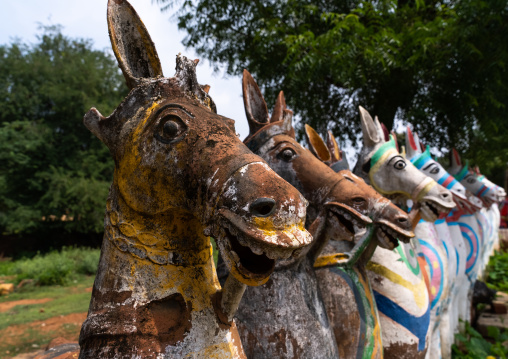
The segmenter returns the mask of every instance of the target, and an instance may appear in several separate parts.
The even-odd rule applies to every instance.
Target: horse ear
[[[113,50],[127,83],[127,86],[132,89],[139,84],[140,80],[159,77],[163,75],[161,64],[154,45],[146,28],[136,12],[127,0],[108,0],[107,13],[107,20],[110,39]]]
[[[385,142],[389,141],[390,139],[390,134],[387,128],[384,123],[380,123],[378,118],[379,117],[375,116],[375,120],[376,124],[378,124],[381,129],[382,132],[384,137]]]
[[[359,106],[360,113],[361,127],[363,135],[363,139],[365,147],[370,148],[374,147],[381,142],[381,138],[379,134],[378,130],[374,121],[370,115],[367,110],[366,110],[361,106]]]
[[[406,133],[406,139],[405,137],[407,155],[408,159],[411,159],[421,154],[421,149],[420,151],[419,146],[415,140],[414,134],[412,132],[409,126],[407,126]]]
[[[393,136],[396,148],[399,153],[400,151],[400,150],[396,134],[394,130],[392,130],[391,133],[392,137]]]
[[[313,128],[306,124],[305,125],[305,132],[307,141],[310,149],[313,154],[323,162],[330,161],[331,157],[330,153],[327,147],[322,139],[319,135]]]
[[[258,130],[266,125],[269,121],[268,111],[266,103],[262,94],[258,86],[249,72],[245,68],[243,72],[242,86],[244,105],[246,115],[250,130],[250,135],[255,134]]]
[[[279,95],[278,95],[270,121],[271,123],[281,121],[283,118],[283,111],[287,109],[285,99],[283,92],[284,91],[280,91]]]
[[[116,121],[111,121],[110,117],[106,118],[95,108],[91,108],[85,115],[83,119],[84,125],[99,139],[109,148],[112,149],[112,144],[110,140],[111,138],[115,138],[113,134],[117,132],[116,129],[118,122]]]
[[[450,154],[450,162],[451,168],[450,172],[457,173],[462,167],[462,165],[460,157],[458,153],[455,148],[453,148],[451,153]]]
[[[339,147],[337,142],[334,137],[332,131],[329,130],[327,134],[327,139],[326,144],[332,158],[332,162],[340,161],[342,158],[342,154]]]

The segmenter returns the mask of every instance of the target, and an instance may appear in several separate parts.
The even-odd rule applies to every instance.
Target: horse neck
[[[122,354],[123,347],[130,347],[129,355],[147,355],[141,349],[148,336],[152,338],[152,352],[171,353],[185,341],[184,347],[195,352],[210,350],[210,345],[215,348],[232,346],[227,338],[237,335],[235,326],[224,325],[218,321],[214,305],[217,293],[221,288],[216,276],[209,237],[203,236],[203,227],[198,219],[191,214],[177,209],[151,216],[141,214],[129,208],[113,184],[108,200],[105,222],[105,231],[99,267],[93,290],[88,317],[83,326],[80,338],[81,349],[91,353],[86,358],[102,354],[95,352],[96,347],[109,348],[112,357]],[[113,340],[104,346],[106,338],[122,337],[133,345],[123,345],[121,340]],[[208,340],[200,341],[206,335]]]

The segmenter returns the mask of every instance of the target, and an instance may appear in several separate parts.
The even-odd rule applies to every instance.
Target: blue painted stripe
[[[410,332],[418,338],[418,351],[423,351],[426,347],[426,338],[430,323],[430,307],[428,307],[425,313],[419,317],[412,315],[390,299],[381,294],[376,291],[374,291],[375,300],[379,311],[408,330]]]
[[[459,269],[459,263],[460,261],[459,254],[456,248],[455,247],[456,257],[457,264],[456,267],[456,275],[458,275]]]

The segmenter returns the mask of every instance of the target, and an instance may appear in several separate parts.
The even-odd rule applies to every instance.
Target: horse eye
[[[401,160],[399,160],[394,164],[394,168],[398,170],[401,170],[405,168],[406,166],[406,165],[405,161]]]
[[[178,116],[172,114],[166,116],[161,119],[157,132],[155,134],[155,138],[162,142],[167,144],[174,143],[184,138],[184,136],[188,127]]]
[[[284,161],[288,162],[292,160],[295,156],[296,158],[296,153],[293,149],[289,148],[285,148],[282,152],[279,153],[278,157]]]
[[[437,166],[433,168],[430,170],[431,175],[432,174],[437,174],[439,172],[439,168]]]

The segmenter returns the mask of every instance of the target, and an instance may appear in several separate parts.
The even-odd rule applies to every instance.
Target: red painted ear
[[[390,140],[389,133],[389,132],[387,128],[384,124],[385,123],[381,123],[381,125],[383,132],[385,140],[385,141],[389,141]],[[376,117],[377,119],[377,116]]]
[[[400,152],[400,149],[398,143],[397,137],[395,131],[391,131],[391,135],[393,136],[395,143],[397,151]]]
[[[459,155],[455,148],[452,149],[453,157],[454,159],[456,164],[459,166],[463,165],[461,164],[461,160]]]
[[[413,150],[417,151],[418,149],[416,143],[415,143],[413,134],[409,126],[407,126],[407,135],[409,140],[409,144]]]
[[[277,98],[274,108],[270,121],[271,123],[281,121],[283,118],[283,113],[286,108],[287,108],[283,91],[280,91],[280,92]]]

